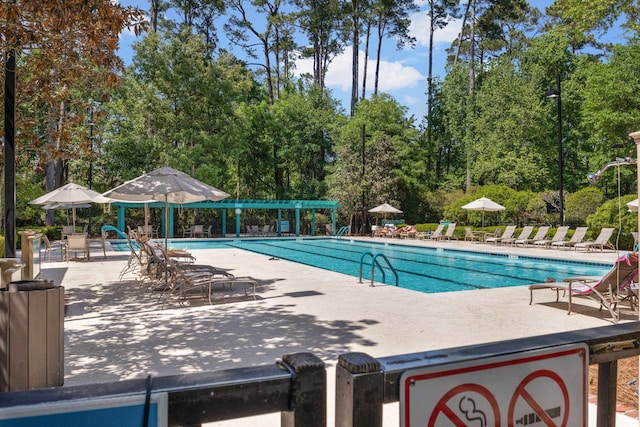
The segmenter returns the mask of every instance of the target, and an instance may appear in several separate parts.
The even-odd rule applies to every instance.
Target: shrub
[[[565,209],[566,216],[565,221],[566,225],[574,227],[586,225],[589,215],[594,214],[599,207],[604,203],[604,195],[601,190],[593,186],[586,187],[566,196]]]
[[[603,204],[592,214],[588,216],[586,222],[589,229],[589,238],[595,238],[599,234],[601,229],[605,227],[612,227],[620,232],[620,238],[617,246],[622,249],[631,249],[633,245],[633,238],[630,232],[637,231],[638,227],[638,213],[629,211],[626,204],[637,197],[634,195],[627,195],[620,198],[607,201]],[[617,233],[612,239],[612,243],[616,243]]]

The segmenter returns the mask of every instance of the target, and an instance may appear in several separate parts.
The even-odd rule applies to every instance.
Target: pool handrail
[[[363,271],[364,258],[368,255],[372,258],[371,263],[371,282],[370,286],[373,287],[374,285],[374,276],[375,266],[378,266],[382,274],[382,282],[386,284],[386,275],[385,271],[383,267],[379,262],[377,258],[380,257],[384,259],[388,267],[393,273],[395,277],[395,287],[399,286],[399,277],[397,272],[391,264],[389,260],[385,255],[380,253],[375,255],[370,252],[364,252],[361,256],[360,260],[359,277],[359,283],[362,283]]]
[[[338,231],[336,234],[336,238],[341,238],[344,234],[350,230],[350,226],[342,226]]]

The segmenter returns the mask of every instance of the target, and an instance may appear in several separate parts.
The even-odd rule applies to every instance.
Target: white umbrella
[[[505,207],[485,197],[482,197],[461,207],[462,209],[469,210],[482,211],[482,225],[484,228],[484,211],[498,211],[505,210]]]
[[[67,205],[72,208],[73,214],[73,225],[75,228],[76,208],[81,205],[94,202],[99,203],[103,203],[107,200],[102,199],[100,193],[94,191],[83,186],[73,183],[69,183],[52,191],[29,202],[30,204],[43,205],[58,204],[63,205]]]
[[[384,203],[380,205],[368,210],[369,212],[374,213],[402,213],[402,211],[392,206],[387,203]]]
[[[630,212],[638,212],[638,199],[636,199],[626,204]]]
[[[385,202],[385,203],[368,210],[368,212],[375,213],[383,213],[383,220],[386,219],[386,214],[389,213],[402,213],[402,211]]]
[[[207,200],[217,201],[230,197],[227,193],[200,181],[183,172],[167,167],[163,167],[140,176],[104,193],[103,196],[113,200],[133,202],[165,201],[165,247],[167,247],[168,239],[168,203],[182,204]]]

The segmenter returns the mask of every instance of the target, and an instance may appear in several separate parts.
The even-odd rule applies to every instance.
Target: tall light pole
[[[365,192],[364,188],[365,166],[365,148],[366,140],[365,123],[362,126],[362,171],[361,176],[363,188],[362,189],[362,211],[361,230],[361,234],[365,234]]]
[[[560,225],[564,225],[564,207],[563,184],[563,155],[562,132],[562,120],[560,76],[558,72],[556,75],[556,90],[546,92],[545,96],[548,98],[554,98],[557,102],[557,131],[558,157],[559,179],[559,203],[560,217],[559,219]]]

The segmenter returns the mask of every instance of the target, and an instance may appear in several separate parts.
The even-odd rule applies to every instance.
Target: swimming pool
[[[568,276],[601,276],[611,268],[609,264],[555,260],[518,255],[492,254],[445,248],[421,247],[389,243],[381,243],[342,239],[320,238],[271,239],[200,240],[170,240],[169,246],[192,249],[238,248],[358,277],[362,253],[383,254],[398,273],[400,287],[430,293],[515,286],[543,282],[550,276],[558,280]],[[371,257],[365,257],[365,263],[370,265],[363,268],[363,280],[370,280]],[[394,275],[389,268],[384,268],[387,284],[395,284]],[[383,273],[376,267],[374,281],[383,282]],[[113,249],[128,250],[126,244],[112,243]]]

